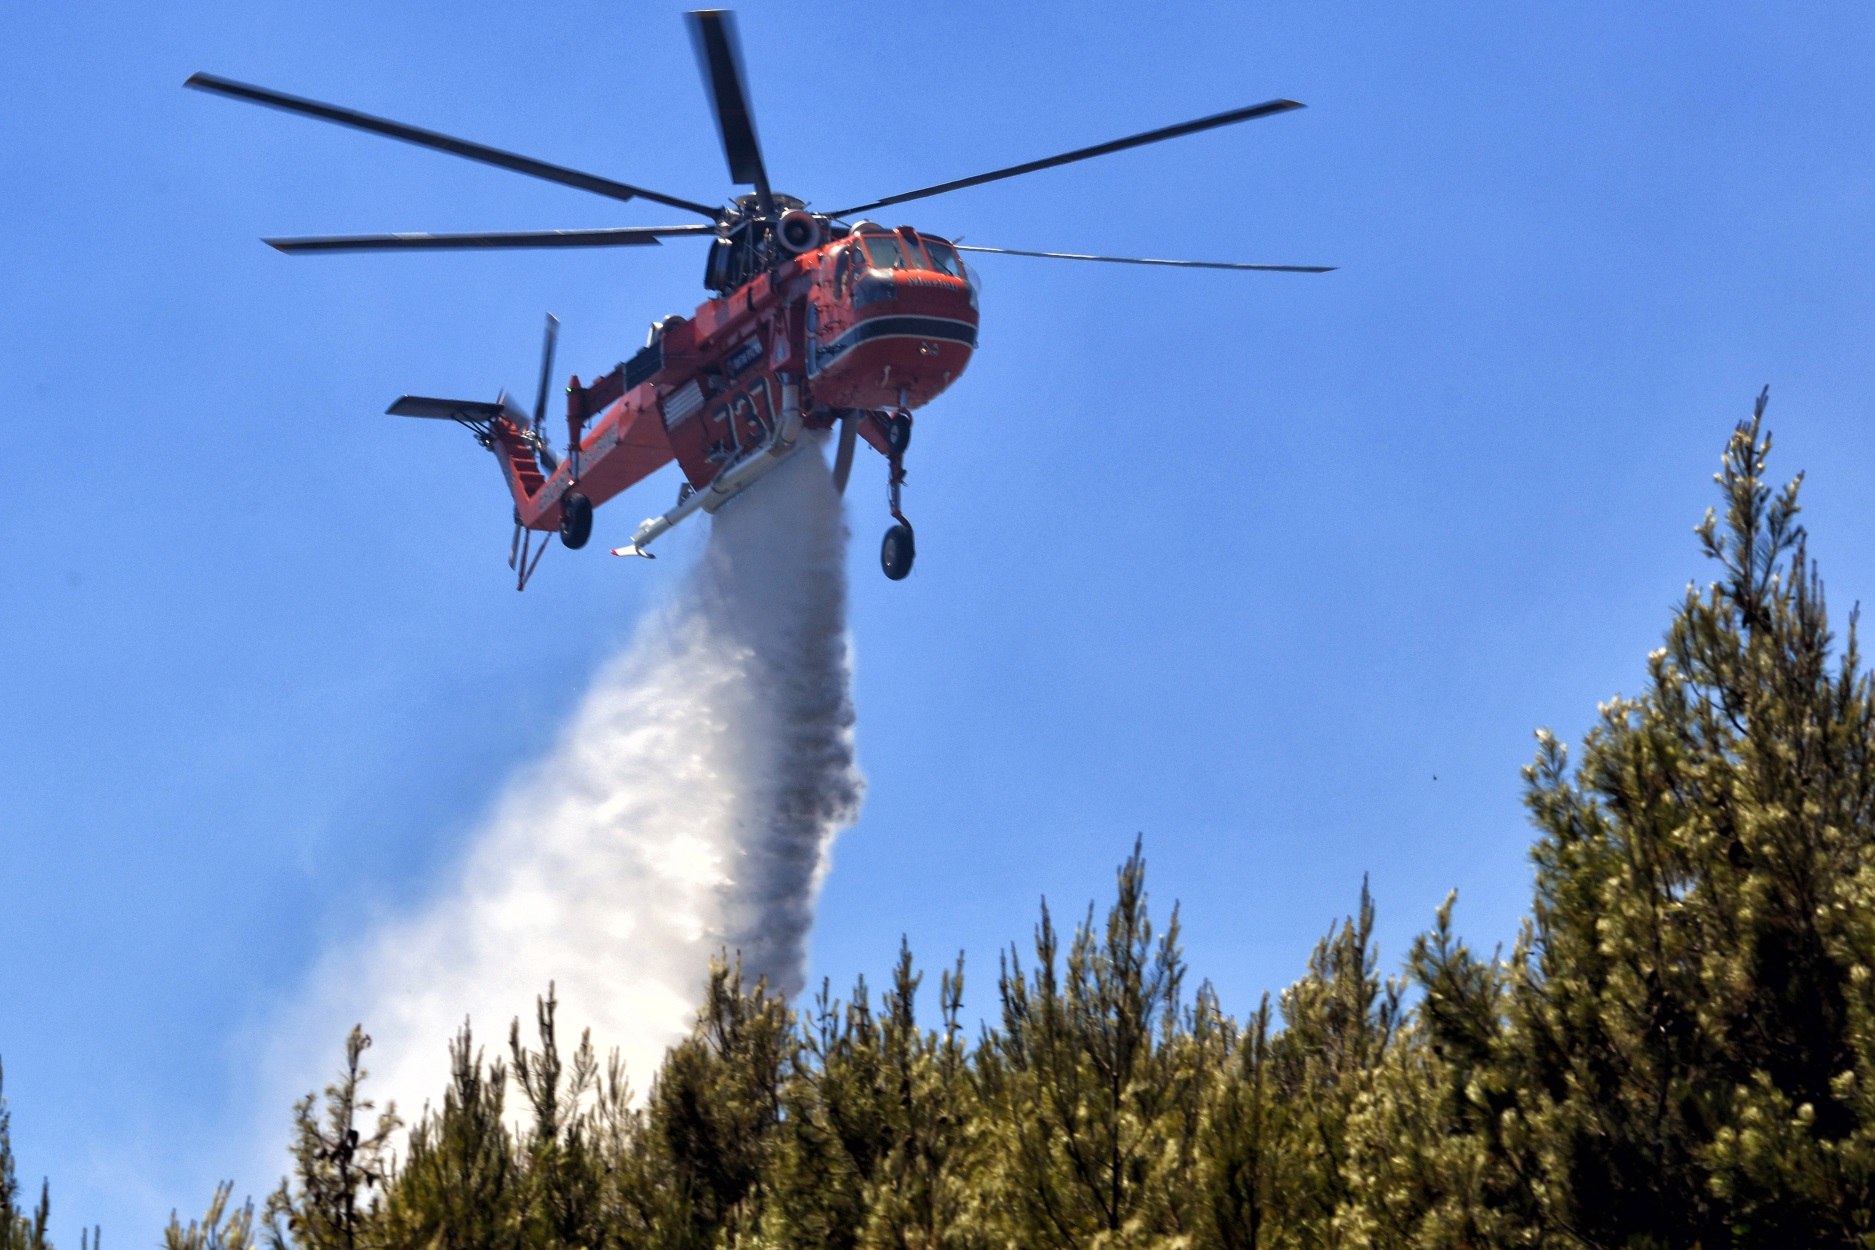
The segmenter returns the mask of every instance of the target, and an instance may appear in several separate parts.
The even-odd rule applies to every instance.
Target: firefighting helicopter
[[[885,576],[897,581],[911,572],[915,534],[900,505],[913,413],[956,382],[978,346],[978,283],[962,252],[1206,269],[1322,273],[1334,267],[1129,258],[964,245],[903,225],[891,229],[864,216],[900,204],[1300,108],[1294,100],[1278,99],[827,212],[772,189],[758,140],[732,12],[707,9],[686,15],[734,185],[754,187],[723,206],[692,201],[344,108],[198,72],[184,85],[396,139],[623,201],[643,199],[702,217],[694,224],[494,233],[410,233],[264,239],[282,253],[646,246],[677,236],[710,239],[703,284],[713,296],[689,318],[672,315],[653,324],[643,349],[587,384],[574,375],[566,386],[567,445],[556,454],[545,421],[558,321],[549,314],[537,394],[531,415],[503,391],[491,402],[404,395],[388,407],[388,414],[457,421],[497,458],[512,495],[515,527],[508,560],[524,590],[556,530],[568,549],[587,545],[596,507],[676,459],[685,477],[676,506],[642,523],[615,555],[653,556],[647,546],[695,511],[713,513],[803,446],[803,431],[839,429],[832,476],[843,493],[859,439],[887,457],[891,524],[881,545]]]

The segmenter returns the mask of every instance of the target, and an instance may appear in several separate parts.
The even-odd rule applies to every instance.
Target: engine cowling
[[[782,214],[777,225],[776,236],[783,247],[792,253],[799,254],[810,250],[823,242],[823,229],[820,222],[810,213],[803,209],[794,209]]]

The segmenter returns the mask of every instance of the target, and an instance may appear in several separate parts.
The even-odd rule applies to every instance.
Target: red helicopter
[[[686,477],[674,508],[644,522],[615,555],[651,556],[648,545],[697,509],[713,513],[801,446],[803,431],[840,427],[832,477],[843,492],[860,438],[888,459],[891,525],[881,547],[885,576],[902,580],[914,564],[914,533],[900,506],[913,413],[961,377],[978,343],[978,283],[959,252],[1215,269],[1321,273],[1334,268],[1093,256],[957,244],[907,226],[888,228],[862,216],[894,205],[1304,107],[1283,98],[825,213],[771,189],[756,134],[732,13],[709,9],[688,14],[690,33],[708,88],[733,183],[754,188],[723,207],[690,201],[374,116],[201,73],[184,85],[424,146],[623,201],[644,199],[703,217],[698,224],[506,233],[356,235],[263,240],[284,253],[445,249],[648,246],[670,237],[710,238],[703,285],[713,294],[689,319],[673,315],[652,325],[645,348],[587,385],[574,376],[566,387],[567,447],[558,457],[544,424],[558,321],[549,315],[539,387],[531,417],[502,392],[493,403],[405,395],[390,406],[389,414],[457,421],[496,455],[513,497],[515,529],[509,561],[523,590],[556,529],[567,548],[583,548],[591,534],[593,509],[675,459]]]

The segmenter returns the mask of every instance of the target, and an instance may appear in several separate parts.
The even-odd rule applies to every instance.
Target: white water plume
[[[323,1086],[336,1066],[345,1029],[358,1020],[373,1037],[370,1091],[379,1104],[394,1097],[405,1119],[439,1099],[447,1079],[447,1042],[468,1016],[479,1039],[499,1051],[515,1015],[529,1028],[535,996],[556,982],[569,1042],[590,1025],[596,1046],[621,1050],[637,1089],[646,1089],[666,1047],[689,1029],[712,954],[740,951],[745,972],[791,994],[802,988],[808,930],[833,836],[856,818],[863,784],[855,764],[844,576],[845,523],[823,457],[810,445],[715,517],[706,552],[671,603],[648,619],[627,651],[602,670],[553,749],[511,782],[478,832],[454,881],[431,903],[328,962],[316,979],[316,994],[294,1023],[291,1064],[300,1090]]]

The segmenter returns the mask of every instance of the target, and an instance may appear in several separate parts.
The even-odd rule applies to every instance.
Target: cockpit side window
[[[931,266],[935,271],[956,277],[962,277],[963,273],[956,253],[950,244],[929,236],[921,236],[925,251],[930,258]]]
[[[883,234],[870,234],[861,236],[873,267],[885,269],[903,269],[912,267],[912,263],[907,257],[899,239],[895,235]]]
[[[836,299],[846,298],[854,257],[854,248],[849,245],[839,251],[834,274],[834,291]]]

